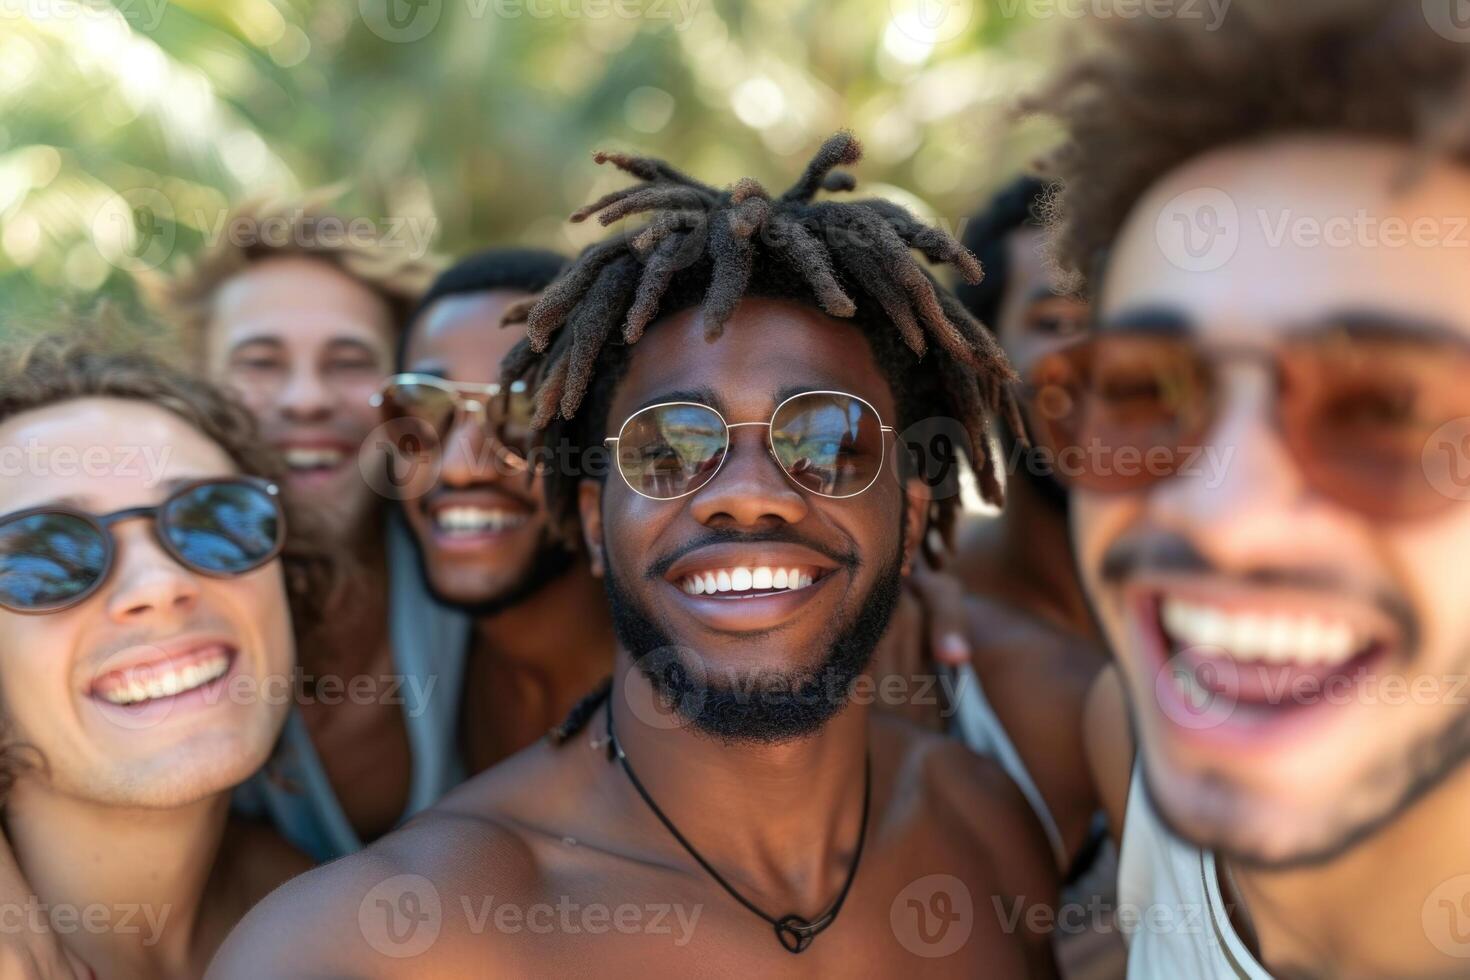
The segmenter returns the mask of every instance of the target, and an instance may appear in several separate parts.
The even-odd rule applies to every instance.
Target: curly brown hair
[[[1157,0],[1149,17],[1099,19],[1088,27],[1088,45],[1024,108],[1059,117],[1067,136],[1063,144],[1041,164],[1062,183],[1051,217],[1052,255],[1075,289],[1096,282],[1110,246],[1135,203],[1151,185],[1178,165],[1216,148],[1288,133],[1343,133],[1402,141],[1416,148],[1418,164],[1439,156],[1470,160],[1470,44],[1452,38],[1451,0],[1235,0],[1218,24],[1201,17],[1195,0]]]

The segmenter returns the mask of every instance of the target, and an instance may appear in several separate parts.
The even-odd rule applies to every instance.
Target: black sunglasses
[[[264,566],[285,547],[286,524],[278,486],[249,476],[191,481],[182,485],[156,506],[128,508],[101,516],[65,506],[40,506],[0,516],[0,608],[23,614],[52,613],[81,603],[99,589],[112,569],[117,549],[111,527],[124,520],[151,518],[159,545],[181,566],[210,577],[235,577]]]

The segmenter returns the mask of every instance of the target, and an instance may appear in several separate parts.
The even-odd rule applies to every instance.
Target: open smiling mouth
[[[763,565],[754,567],[740,566],[707,569],[683,575],[678,580],[679,587],[687,594],[716,596],[722,599],[745,599],[797,591],[811,586],[825,576],[826,570],[812,566],[775,567]]]
[[[183,653],[109,671],[98,677],[91,686],[91,695],[109,704],[126,708],[137,707],[170,699],[207,688],[229,673],[238,652],[232,645],[221,643],[209,643]]]
[[[1153,593],[1137,596],[1135,610],[1146,636],[1152,637],[1155,690],[1165,714],[1193,729],[1273,729],[1308,715],[1323,715],[1325,705],[1357,703],[1363,686],[1403,640],[1386,620],[1357,608],[1328,602],[1232,593],[1226,589],[1219,595],[1193,590],[1186,594]]]

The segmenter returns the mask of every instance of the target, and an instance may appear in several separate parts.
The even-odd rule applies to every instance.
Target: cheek
[[[286,589],[280,562],[275,562],[270,566],[238,579],[220,581],[212,600],[216,607],[229,617],[245,642],[256,645],[262,671],[270,675],[289,673],[295,662],[294,639]]]
[[[1392,564],[1421,623],[1425,653],[1439,663],[1470,661],[1470,581],[1462,572],[1466,554],[1470,552],[1470,508],[1462,505],[1452,515],[1388,533],[1387,544]]]
[[[64,704],[71,699],[73,687],[71,672],[79,638],[70,621],[91,603],[77,609],[45,616],[22,616],[0,611],[0,635],[5,639],[0,651],[0,742],[34,741],[32,733],[41,732],[58,718],[70,717],[75,712]]]
[[[233,371],[226,368],[213,375],[212,381],[232,391],[246,407],[256,416],[262,416],[269,410],[279,387],[278,381],[260,373]]]
[[[371,405],[371,400],[379,385],[379,380],[370,377],[345,382],[337,386],[338,396],[338,408],[344,418],[350,419],[354,429],[364,437],[380,424],[382,419],[380,411]]]
[[[1109,548],[1122,534],[1142,521],[1146,513],[1144,497],[1129,494],[1110,495],[1074,490],[1072,495],[1071,516],[1071,539],[1084,584],[1095,603],[1101,605],[1100,600],[1102,562]]]

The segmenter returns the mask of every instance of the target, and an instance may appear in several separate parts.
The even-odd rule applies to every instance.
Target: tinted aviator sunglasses
[[[693,493],[713,480],[730,452],[730,430],[754,425],[768,428],[767,449],[788,478],[800,488],[820,496],[839,499],[861,494],[875,483],[885,460],[886,435],[896,430],[884,424],[874,406],[858,396],[838,391],[813,391],[793,395],[776,406],[769,421],[728,423],[715,408],[700,403],[678,401],[651,405],[636,412],[624,422],[617,435],[604,441],[613,447],[619,473],[632,491],[654,500],[673,500]]]
[[[526,382],[518,380],[509,385],[454,382],[433,374],[401,373],[388,377],[371,400],[371,405],[380,409],[385,422],[404,420],[412,423],[427,446],[438,447],[445,443],[455,425],[462,419],[475,418],[487,437],[497,457],[513,470],[528,469],[534,435],[530,422],[534,413],[531,393]]]
[[[102,586],[113,567],[117,548],[112,528],[121,521],[151,519],[158,544],[178,565],[216,579],[239,576],[266,565],[283,551],[287,527],[277,485],[250,476],[190,481],[179,486],[157,505],[129,508],[99,516],[68,506],[40,506],[0,516],[0,607],[22,614],[54,613],[83,602]]]
[[[1455,339],[1398,330],[1358,333],[1341,327],[1297,335],[1269,348],[1207,346],[1187,337],[1138,331],[1103,332],[1039,358],[1027,372],[1024,400],[1033,438],[1055,455],[1059,479],[1100,493],[1140,491],[1181,471],[1208,440],[1225,402],[1222,365],[1242,361],[1261,363],[1274,382],[1274,425],[1308,485],[1325,497],[1376,520],[1408,520],[1431,515],[1461,499],[1443,488],[1470,489],[1470,475],[1462,471],[1470,445],[1434,444],[1448,423],[1470,418],[1470,347]],[[1149,465],[1120,465],[1126,459]]]

